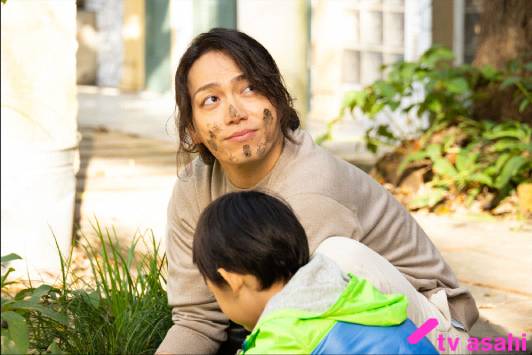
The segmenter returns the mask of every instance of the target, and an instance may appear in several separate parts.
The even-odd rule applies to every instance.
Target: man
[[[196,37],[183,56],[176,73],[176,100],[179,111],[178,123],[181,153],[198,152],[200,156],[180,171],[168,208],[167,254],[169,265],[168,292],[174,323],[157,352],[164,353],[215,353],[227,338],[228,319],[222,313],[192,262],[192,240],[197,221],[202,210],[216,198],[230,192],[254,188],[269,191],[287,201],[305,229],[311,252],[324,240],[332,236],[346,236],[359,241],[383,256],[399,270],[416,289],[428,297],[444,289],[455,325],[469,329],[479,316],[474,301],[467,289],[460,288],[454,275],[430,240],[404,208],[383,188],[359,169],[333,156],[314,143],[309,135],[301,129],[298,117],[274,60],[264,47],[246,34],[232,30],[214,29]]]

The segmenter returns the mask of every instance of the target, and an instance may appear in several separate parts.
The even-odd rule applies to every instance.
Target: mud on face
[[[212,150],[216,151],[218,150],[218,146],[215,140],[216,139],[216,135],[213,130],[209,130],[209,140],[208,138],[207,143],[212,149]]]
[[[250,146],[246,144],[246,145],[243,146],[243,153],[245,157],[251,157],[252,154]]]
[[[264,143],[259,143],[258,147],[257,145],[257,150],[256,152],[258,156],[262,156],[266,151],[266,142],[262,142]]]
[[[233,105],[229,105],[229,114],[231,118],[237,118],[239,115],[238,111],[236,109]]]
[[[263,119],[265,123],[265,125],[270,125],[272,121],[273,117],[271,111],[267,108],[266,107],[263,111]]]

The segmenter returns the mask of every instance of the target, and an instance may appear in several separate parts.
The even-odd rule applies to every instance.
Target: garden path
[[[487,217],[459,216],[439,216],[432,214],[415,213],[414,217],[430,237],[455,272],[461,284],[472,292],[480,312],[480,320],[473,329],[472,335],[485,337],[500,334],[505,337],[509,332],[519,337],[525,331],[529,343],[528,350],[532,347],[532,225],[521,221],[487,219]]]
[[[120,239],[130,240],[136,232],[145,234],[148,229],[152,230],[156,238],[159,242],[164,234],[166,222],[166,208],[176,177],[176,146],[170,142],[141,137],[134,135],[98,129],[81,127],[82,140],[80,144],[80,169],[77,175],[77,182],[75,224],[84,235],[94,235],[93,225],[97,221],[101,226],[114,227]]]

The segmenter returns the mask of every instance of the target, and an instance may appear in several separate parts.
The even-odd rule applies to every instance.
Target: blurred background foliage
[[[371,126],[365,133],[366,147],[374,153],[384,146],[395,148],[392,152],[383,156],[372,173],[380,181],[398,187],[417,177],[418,183],[409,190],[417,190],[405,203],[412,209],[427,207],[432,208],[445,201],[465,194],[464,203],[468,206],[476,199],[482,200],[482,209],[492,210],[520,184],[531,181],[532,163],[532,79],[532,62],[524,62],[520,59],[510,60],[501,70],[487,64],[480,67],[466,65],[452,66],[453,54],[449,49],[437,46],[429,49],[415,62],[400,61],[382,68],[386,74],[384,79],[376,81],[360,90],[347,93],[340,110],[339,118],[330,122],[327,132],[320,138],[321,143],[330,138],[332,129],[348,113],[360,112],[373,120],[379,114],[386,114],[389,121]],[[397,129],[401,125],[395,121],[404,116],[410,124],[420,128],[413,133],[406,134]]]

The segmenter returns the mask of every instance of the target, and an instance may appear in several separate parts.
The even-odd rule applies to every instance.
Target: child
[[[333,261],[324,256],[318,254],[309,261],[309,249],[305,231],[290,208],[278,199],[257,191],[229,193],[212,202],[201,214],[195,232],[193,246],[193,260],[216,299],[222,311],[233,321],[252,331],[243,344],[242,353],[368,353],[439,354],[433,346],[425,337],[415,344],[410,344],[406,338],[417,329],[407,317],[407,300],[402,294],[383,294],[365,280],[352,275],[345,275]]]

